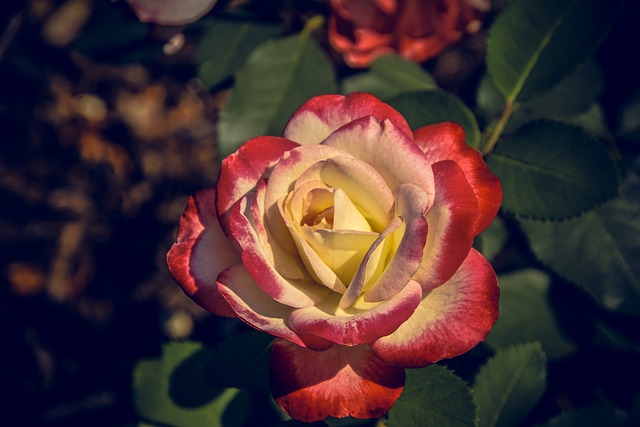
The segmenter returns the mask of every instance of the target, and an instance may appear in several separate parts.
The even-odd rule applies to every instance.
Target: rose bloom
[[[384,54],[396,53],[409,60],[419,62],[435,57],[448,46],[460,40],[464,34],[476,32],[480,27],[480,16],[489,9],[489,0],[330,0],[331,12],[329,22],[329,41],[334,48],[343,55],[345,61],[350,67],[359,68],[366,67],[377,57]]]
[[[182,25],[196,21],[210,11],[217,2],[217,0],[127,0],[140,21],[165,25]]]
[[[491,223],[501,203],[502,191],[498,178],[489,171],[480,154],[465,144],[464,129],[452,122],[429,125],[412,132],[400,113],[371,95],[356,93],[348,95],[321,95],[306,102],[290,118],[282,137],[262,136],[250,140],[223,161],[216,187],[200,191],[190,198],[180,223],[176,241],[167,256],[170,271],[189,297],[208,310],[219,315],[237,317],[254,328],[275,335],[270,362],[272,394],[277,402],[291,417],[307,422],[332,417],[376,418],[387,412],[403,391],[405,368],[417,368],[464,353],[483,340],[497,319],[499,292],[495,273],[487,260],[472,247],[473,239]]]

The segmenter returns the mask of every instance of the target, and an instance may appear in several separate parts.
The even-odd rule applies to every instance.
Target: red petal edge
[[[216,214],[214,189],[205,189],[194,194],[189,200],[180,221],[175,244],[171,248],[167,255],[167,264],[172,275],[183,291],[197,303],[207,310],[221,316],[235,317],[235,314],[226,301],[218,292],[216,281],[217,276],[224,270],[231,266],[240,262],[240,256],[233,248],[222,232]]]
[[[318,144],[333,132],[344,125],[362,117],[374,116],[380,123],[388,119],[406,135],[412,137],[411,129],[403,116],[389,105],[370,94],[354,92],[346,96],[338,95],[322,95],[312,98],[304,103],[293,115],[289,120],[283,133],[284,137],[298,142],[302,144]]]
[[[468,255],[473,243],[474,232],[479,214],[476,198],[462,170],[455,162],[448,160],[433,164],[433,168],[436,185],[436,196],[433,204],[426,216],[428,227],[427,239],[421,266],[413,277],[423,286],[423,290],[428,291],[441,285],[451,278],[458,269]]]
[[[387,363],[408,368],[416,368],[423,367],[443,359],[457,356],[468,351],[483,341],[497,320],[499,293],[496,275],[488,261],[473,248],[460,268],[448,282],[430,292],[426,293],[421,305],[417,308],[412,317],[392,334],[379,340],[372,344],[372,350]]]
[[[260,136],[252,139],[243,144],[238,150],[227,157],[222,162],[220,172],[216,187],[218,197],[216,206],[223,224],[223,228],[227,233],[227,219],[229,209],[246,194],[255,188],[260,180],[270,173],[269,169],[280,160],[284,153],[300,145],[284,138],[267,136]]]
[[[464,129],[455,122],[445,122],[426,126],[418,129],[414,133],[414,139],[432,164],[444,160],[452,160],[458,164],[463,171],[476,196],[480,211],[480,216],[475,229],[475,235],[479,234],[489,226],[495,217],[500,207],[502,200],[502,187],[498,177],[490,171],[480,153],[467,145]]]
[[[323,420],[330,416],[340,418],[349,416],[357,418],[376,418],[386,413],[399,397],[403,390],[405,378],[404,369],[391,367],[373,354],[367,345],[348,347],[336,345],[324,351],[313,351],[281,339],[276,339],[273,344],[270,365],[270,378],[272,394],[280,407],[292,417],[301,421],[308,422]]]

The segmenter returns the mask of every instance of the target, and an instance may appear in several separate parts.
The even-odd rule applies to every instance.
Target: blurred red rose
[[[330,0],[331,14],[329,24],[329,40],[332,46],[343,55],[345,61],[350,67],[359,68],[366,67],[377,57],[384,54],[395,53],[415,62],[420,62],[438,55],[448,46],[462,38],[464,34],[476,32],[480,25],[479,19],[489,8],[489,0]]]

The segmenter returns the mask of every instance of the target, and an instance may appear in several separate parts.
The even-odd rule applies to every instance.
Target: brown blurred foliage
[[[164,340],[194,336],[197,324],[209,317],[186,297],[172,281],[163,261],[189,193],[214,183],[217,175],[214,130],[220,95],[211,95],[182,72],[184,58],[160,56],[150,64],[98,62],[71,46],[88,22],[97,0],[35,1],[3,3],[0,21],[0,131],[3,139],[0,148],[0,326],[5,334],[0,360],[0,385],[3,394],[1,424],[38,426],[117,425],[135,420],[128,384],[135,359],[157,355]],[[152,39],[148,42],[162,48],[162,43]],[[129,18],[127,9],[116,9]]]

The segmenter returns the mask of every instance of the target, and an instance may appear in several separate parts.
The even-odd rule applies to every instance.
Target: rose
[[[498,178],[489,171],[480,154],[465,144],[464,130],[452,122],[429,125],[412,132],[401,114],[371,95],[356,93],[347,96],[325,95],[308,100],[290,119],[281,137],[260,136],[249,141],[223,161],[217,187],[196,193],[189,201],[180,223],[176,242],[166,257],[171,273],[190,298],[215,314],[238,317],[254,328],[275,335],[270,364],[272,393],[280,406],[294,418],[310,422],[331,416],[378,417],[390,408],[403,390],[405,367],[419,367],[464,353],[483,340],[497,319],[498,290],[496,277],[489,263],[472,247],[473,238],[491,223],[501,203],[502,191]]]
[[[210,11],[217,2],[217,0],[127,0],[140,21],[165,25],[181,25],[196,21]]]
[[[476,32],[479,28],[481,14],[489,9],[489,0],[330,0],[331,13],[329,23],[329,41],[334,48],[343,55],[345,61],[350,67],[359,68],[368,66],[372,60],[383,54],[396,53],[409,60],[420,62],[436,56],[448,46],[461,39],[464,34]]]

